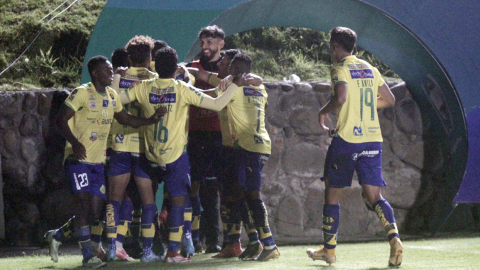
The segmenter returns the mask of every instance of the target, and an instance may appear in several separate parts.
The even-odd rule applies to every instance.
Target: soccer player
[[[154,222],[156,211],[154,192],[152,186],[152,181],[139,165],[139,154],[145,151],[143,133],[139,129],[123,125],[114,120],[112,124],[112,148],[108,170],[108,178],[109,184],[108,201],[106,210],[107,220],[106,228],[108,245],[106,253],[107,262],[113,260],[117,257],[122,260],[132,261],[133,259],[125,251],[122,241],[128,229],[128,224],[132,219],[133,204],[128,197],[123,202],[123,211],[120,211],[123,198],[132,174],[142,202],[142,209],[141,226],[143,249],[142,263],[161,259],[150,249],[153,243],[154,227]],[[158,78],[157,74],[149,70],[151,59],[151,51],[154,46],[153,40],[148,36],[139,35],[132,38],[125,46],[131,66],[120,80],[120,91],[127,89],[134,83],[140,80]],[[126,112],[137,117],[144,116],[137,101],[124,106]],[[120,218],[121,212],[124,217]]]
[[[58,250],[63,241],[67,240],[73,235],[74,229],[74,222],[75,216],[74,216],[58,229],[50,230],[44,236],[49,246],[49,254],[51,258],[54,262],[58,262]],[[101,218],[100,220],[96,221],[95,220],[96,226],[92,226],[92,250],[97,250],[96,256],[102,259],[105,257],[105,252],[101,244],[101,237],[103,230],[103,222]],[[114,71],[119,67],[128,67],[128,54],[124,47],[115,49],[112,55],[112,65]],[[111,148],[111,138],[109,138],[107,142],[107,149]],[[107,151],[107,164],[108,162],[108,149]]]
[[[113,118],[124,124],[138,127],[142,125],[150,125],[158,122],[165,112],[162,108],[158,110],[149,118],[140,118],[131,116],[125,112],[116,92],[110,86],[113,80],[113,73],[112,66],[106,57],[97,56],[90,59],[87,65],[92,81],[74,89],[66,100],[57,118],[57,124],[60,132],[66,140],[65,157],[64,167],[74,193],[74,199],[76,203],[74,224],[75,234],[78,238],[83,257],[82,263],[86,267],[102,267],[105,263],[93,255],[91,248],[91,226],[94,221],[99,219],[106,199],[104,167],[107,138]]]
[[[221,249],[218,245],[219,239],[218,235],[219,231],[219,211],[218,206],[219,191],[217,163],[221,160],[222,143],[221,138],[220,126],[217,113],[213,111],[191,106],[190,110],[189,131],[189,141],[187,151],[190,157],[192,184],[190,195],[192,207],[192,238],[197,253],[202,251],[201,239],[205,237],[206,253],[217,253]],[[220,61],[222,56],[220,52],[225,43],[224,41],[225,35],[224,31],[217,26],[213,25],[202,28],[199,33],[200,44],[201,48],[200,59],[187,64],[187,67],[191,67],[214,72],[218,71],[217,63]],[[203,89],[209,89],[214,87],[205,82],[197,81],[195,87]],[[199,212],[202,206],[203,212]]]
[[[185,83],[174,79],[175,72],[177,68],[178,57],[174,48],[164,47],[157,52],[155,58],[155,67],[160,79],[140,81],[131,88],[120,94],[123,104],[138,100],[141,105],[142,109],[147,116],[151,115],[156,108],[165,108],[168,112],[163,120],[156,125],[146,127],[144,131],[146,148],[145,155],[141,155],[141,165],[151,176],[159,177],[164,181],[166,190],[171,203],[171,207],[169,215],[169,236],[168,251],[165,257],[167,263],[189,262],[191,258],[185,258],[177,252],[182,236],[184,221],[184,205],[190,184],[189,169],[189,161],[186,149],[188,132],[187,125],[189,105],[193,105],[218,111],[224,108],[233,95],[232,88],[228,88],[222,95],[214,99],[202,93],[196,88],[189,86]]]
[[[233,84],[235,88],[235,93],[231,101],[227,106],[227,116],[230,129],[231,141],[235,149],[233,158],[235,163],[236,171],[239,183],[245,196],[249,211],[252,213],[252,219],[264,248],[255,260],[264,261],[280,257],[280,253],[271,233],[268,223],[268,213],[261,196],[261,172],[264,165],[268,160],[271,150],[271,142],[267,131],[265,128],[265,109],[268,95],[263,85],[255,88],[242,83],[242,78],[245,74],[250,73],[252,59],[246,53],[239,53],[235,55],[228,68],[229,74],[234,76],[233,80]]]
[[[221,252],[211,258],[226,258],[237,257],[244,260],[251,260],[256,258],[262,251],[263,247],[259,240],[257,231],[251,219],[242,189],[239,184],[235,168],[233,143],[231,139],[231,134],[228,122],[227,107],[218,112],[221,129],[223,149],[222,152],[222,163],[220,164],[219,177],[222,186],[221,197],[221,215],[224,233],[224,247]],[[189,68],[191,72],[196,78],[215,86],[220,85],[221,79],[228,78],[225,82],[230,82],[234,77],[227,72],[231,61],[240,50],[230,49],[225,51],[222,59],[218,64],[219,70],[218,74],[199,69]],[[240,241],[241,237],[241,222],[244,223],[245,230],[248,234],[249,242],[243,253]],[[259,86],[262,84],[262,79],[254,74],[247,74],[245,78],[248,85]],[[221,84],[218,89],[226,89]]]
[[[336,263],[337,232],[339,227],[340,209],[340,202],[344,188],[351,186],[353,173],[356,171],[363,191],[368,201],[377,214],[386,232],[391,247],[389,262],[389,266],[399,266],[402,261],[403,246],[400,239],[394,216],[393,209],[381,194],[381,187],[386,186],[382,174],[382,136],[377,113],[377,109],[393,106],[395,102],[394,96],[376,68],[352,54],[356,45],[357,35],[353,30],[343,27],[335,27],[330,32],[330,54],[334,65],[331,70],[331,77],[334,94],[324,107],[319,111],[319,123],[322,129],[326,131],[331,129],[325,125],[325,121],[330,122],[328,112],[337,111],[338,118],[336,127],[333,131],[334,136],[328,150],[322,179],[325,183],[325,203],[323,207],[323,234],[324,244],[318,249],[307,249],[308,256],[313,259],[324,260],[329,264]]]

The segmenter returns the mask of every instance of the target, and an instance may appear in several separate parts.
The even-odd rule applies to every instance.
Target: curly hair
[[[130,59],[133,65],[143,64],[149,59],[151,52],[154,47],[154,43],[152,38],[148,36],[139,35],[134,37],[127,43],[125,47],[128,53]]]
[[[174,75],[177,68],[178,58],[176,50],[168,46],[163,48],[162,48],[156,52],[155,57],[155,69],[158,74],[160,78],[170,78]]]

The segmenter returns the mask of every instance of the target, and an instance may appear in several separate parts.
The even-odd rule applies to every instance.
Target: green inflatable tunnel
[[[445,191],[439,201],[432,231],[438,230],[453,209],[456,202],[480,202],[480,182],[475,170],[478,165],[471,162],[479,158],[478,150],[469,149],[469,141],[479,141],[479,124],[475,125],[475,130],[467,130],[468,113],[478,114],[480,84],[477,77],[480,72],[480,63],[477,49],[480,42],[480,16],[478,12],[478,3],[474,0],[445,1],[425,0],[420,2],[412,0],[394,0],[390,1],[374,0],[304,0],[300,1],[288,0],[226,0],[222,1],[206,0],[201,1],[173,0],[140,1],[135,0],[110,0],[106,5],[94,29],[84,61],[96,55],[110,56],[113,50],[126,44],[131,37],[142,34],[163,40],[176,49],[181,60],[190,61],[199,51],[197,35],[200,28],[213,23],[224,29],[227,35],[262,27],[281,26],[303,27],[326,32],[338,25],[353,28],[359,36],[358,45],[382,60],[404,80],[420,108],[425,121],[429,121],[436,134],[435,139],[442,149],[442,154],[446,160],[443,173]],[[85,61],[82,77],[82,83],[89,81]]]

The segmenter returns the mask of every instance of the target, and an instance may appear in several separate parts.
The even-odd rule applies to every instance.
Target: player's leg
[[[243,195],[238,202],[239,212],[240,212],[244,228],[248,236],[249,241],[243,253],[238,256],[239,259],[246,260],[255,260],[258,256],[263,250],[263,246],[259,239],[258,231],[256,230],[251,211],[249,210],[247,202]]]
[[[192,239],[192,205],[190,200],[190,196],[186,196],[185,199],[184,223],[183,235],[182,240],[182,245],[181,254],[185,257],[191,257],[195,254],[195,250]]]
[[[130,181],[132,166],[129,152],[124,152],[112,151],[108,168],[108,181],[109,185],[108,200],[106,208],[106,222],[107,244],[106,259],[109,261],[116,259],[116,249],[117,227],[119,223],[120,215],[120,207],[124,197],[126,189]]]
[[[200,181],[193,181],[193,177],[192,179],[190,195],[190,200],[192,207],[192,221],[191,228],[192,226],[191,232],[193,244],[195,249],[195,253],[201,253],[203,249],[202,244],[200,240],[200,230],[201,210],[201,206],[199,194],[200,185]]]
[[[142,240],[143,255],[141,259],[142,262],[148,262],[155,261],[163,259],[163,254],[158,254],[161,256],[157,256],[152,250],[153,243],[155,235],[155,219],[157,212],[157,208],[155,202],[155,198],[154,185],[149,175],[143,169],[140,165],[141,160],[136,159],[134,170],[135,180],[138,190],[142,204],[141,230]]]
[[[222,184],[221,204],[222,214],[221,216],[224,229],[224,248],[217,254],[211,258],[226,258],[237,257],[243,252],[240,241],[241,237],[241,224],[242,220],[241,211],[241,206],[240,198],[243,197],[243,192],[239,184],[238,178],[235,172],[235,166],[233,154],[233,150],[224,148],[223,156],[224,160],[220,166],[224,169],[219,172],[219,179]]]
[[[403,246],[400,240],[398,229],[395,220],[393,210],[389,203],[381,195],[381,188],[386,186],[382,176],[382,147],[380,142],[374,143],[366,143],[366,149],[363,151],[370,154],[359,156],[356,168],[360,183],[364,194],[368,202],[372,207],[378,216],[385,231],[391,247],[390,251],[389,264],[391,266],[398,266],[402,264]]]
[[[278,258],[281,255],[275,242],[268,223],[268,212],[260,193],[261,187],[261,172],[265,163],[266,163],[270,155],[252,152],[250,152],[242,149],[236,152],[239,153],[238,157],[241,163],[238,170],[240,183],[243,187],[248,207],[252,213],[254,224],[259,234],[260,240],[265,248],[257,258],[257,260],[262,261]]]
[[[89,267],[96,267],[106,265],[102,261],[93,254],[91,243],[91,233],[90,226],[96,218],[98,219],[101,213],[106,198],[105,193],[105,182],[104,169],[103,165],[89,165],[78,162],[70,162],[66,161],[64,166],[66,174],[70,181],[74,192],[75,210],[75,219],[74,223],[75,233],[83,256],[82,265]]]
[[[74,222],[75,216],[71,217],[66,223],[59,228],[57,229],[47,231],[44,236],[45,239],[48,244],[49,248],[49,254],[51,258],[52,261],[57,262],[58,262],[58,250],[63,241],[70,238],[74,232]]]
[[[129,230],[129,228],[133,218],[133,214],[134,206],[132,201],[129,196],[125,194],[123,201],[120,207],[119,214],[119,223],[117,227],[117,235],[115,244],[116,246],[116,257],[122,260],[129,261],[133,261],[134,259],[128,255],[124,248],[123,244]],[[129,185],[128,183],[127,189],[133,187],[136,189],[135,181],[130,180]]]
[[[323,208],[323,245],[318,249],[307,249],[307,255],[314,260],[324,260],[329,264],[336,263],[336,254],[335,250],[337,243],[338,228],[340,223],[340,200],[344,186],[345,187],[351,186],[351,183],[355,167],[355,161],[351,157],[357,150],[354,144],[349,144],[339,137],[334,137],[328,150],[324,167],[324,177],[320,178],[325,182],[325,202]]]
[[[165,188],[168,194],[171,204],[171,209],[169,213],[168,224],[169,222],[169,237],[168,250],[165,258],[165,262],[170,263],[190,262],[190,258],[187,258],[178,253],[179,247],[183,233],[184,220],[185,198],[189,193],[190,180],[189,173],[189,163],[188,156],[185,152],[174,162],[166,165]]]

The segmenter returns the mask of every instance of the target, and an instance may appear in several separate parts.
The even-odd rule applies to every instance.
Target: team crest
[[[96,108],[96,103],[94,102],[90,102],[90,108],[93,108],[91,109]]]
[[[103,100],[103,107],[108,107],[109,100],[108,102],[108,100]]]

